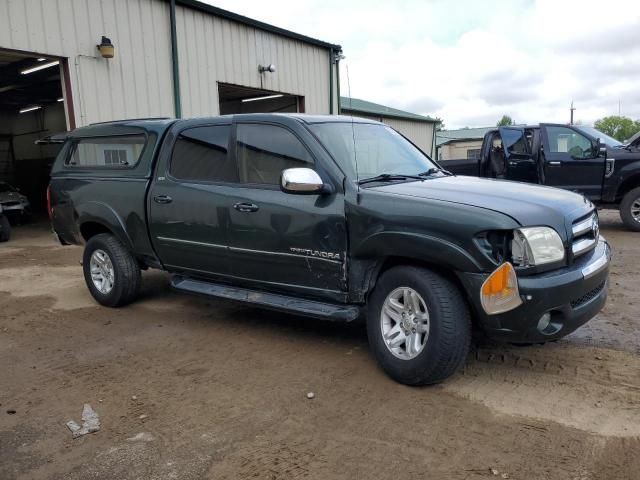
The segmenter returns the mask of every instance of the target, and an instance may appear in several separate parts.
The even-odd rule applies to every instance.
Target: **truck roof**
[[[161,132],[167,129],[176,122],[182,122],[191,125],[207,124],[213,122],[229,122],[233,120],[260,121],[288,118],[307,124],[326,123],[357,123],[380,124],[380,122],[362,117],[342,115],[324,115],[293,113],[251,113],[247,114],[237,114],[183,119],[167,118],[141,118],[117,120],[95,123],[74,130],[66,134],[65,137],[82,137],[119,135],[135,133],[141,130]]]

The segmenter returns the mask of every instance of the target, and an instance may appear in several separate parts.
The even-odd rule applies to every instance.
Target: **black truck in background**
[[[624,144],[594,128],[580,125],[542,124],[534,126],[513,126],[496,128],[485,134],[479,159],[444,161],[443,166],[454,174],[503,179],[552,186],[581,193],[600,208],[619,209],[622,221],[631,230],[640,232],[640,136],[633,137],[629,143]]]

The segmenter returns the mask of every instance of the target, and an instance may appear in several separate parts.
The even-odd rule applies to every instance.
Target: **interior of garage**
[[[62,67],[60,59],[44,57],[32,54],[0,50],[0,180],[12,185],[28,196],[34,213],[45,212],[46,192],[51,164],[61,145],[46,143],[35,144],[37,140],[67,130],[67,124],[61,75]]]
[[[220,114],[261,113],[300,113],[304,112],[304,97],[290,94],[223,83],[218,83],[218,90],[220,106]]]

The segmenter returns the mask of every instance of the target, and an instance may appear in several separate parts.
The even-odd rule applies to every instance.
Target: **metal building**
[[[47,164],[55,151],[51,145],[36,146],[33,141],[47,135],[96,122],[139,117],[188,117],[247,112],[279,111],[283,112],[338,113],[338,64],[341,47],[276,27],[193,0],[0,0],[0,179],[9,180],[30,191],[27,179],[34,176],[34,165],[39,165],[37,175],[47,179]],[[37,185],[38,194],[43,195],[43,189]]]
[[[435,153],[435,139],[434,132],[439,121],[433,118],[404,111],[360,99],[347,97],[340,97],[341,113],[344,115],[351,115],[376,120],[386,124],[390,126],[405,136],[426,153],[432,157]]]

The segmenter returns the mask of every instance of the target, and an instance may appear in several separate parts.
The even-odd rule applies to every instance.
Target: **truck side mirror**
[[[327,184],[326,186],[316,171],[310,168],[291,168],[283,171],[281,175],[281,180],[280,184],[282,192],[294,194],[316,194],[327,193],[331,190]]]
[[[606,157],[607,151],[606,144],[604,144],[599,137],[596,141],[596,146],[595,144],[594,151],[596,152],[596,156],[602,157]]]

